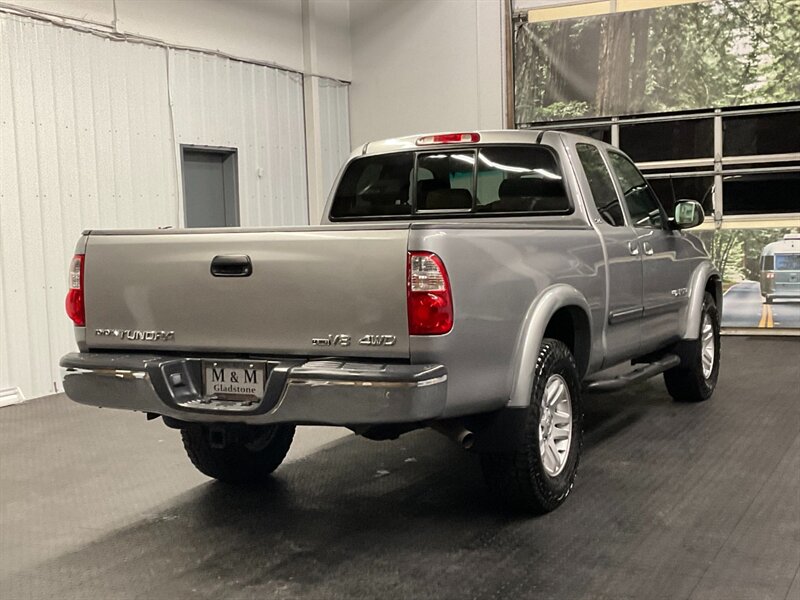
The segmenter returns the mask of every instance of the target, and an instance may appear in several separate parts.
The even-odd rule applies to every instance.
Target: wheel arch
[[[566,284],[556,284],[543,290],[530,305],[518,337],[511,373],[512,381],[508,407],[523,407],[529,404],[533,382],[535,364],[542,341],[546,337],[552,337],[563,342],[570,348],[577,363],[579,378],[583,377],[587,370],[590,362],[592,325],[590,308],[586,298],[575,288]]]
[[[700,321],[702,313],[704,295],[707,291],[714,297],[715,303],[721,315],[723,298],[720,274],[711,261],[704,261],[695,270],[690,281],[688,305],[686,311],[685,326],[682,337],[684,339],[697,339],[699,333]]]

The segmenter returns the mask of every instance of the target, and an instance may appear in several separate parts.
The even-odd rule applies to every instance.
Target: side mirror
[[[704,222],[704,213],[702,205],[698,202],[694,200],[680,200],[674,204],[674,218],[670,219],[673,229],[686,229],[698,226]]]

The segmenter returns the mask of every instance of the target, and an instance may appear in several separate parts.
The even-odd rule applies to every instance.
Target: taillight
[[[772,272],[767,272],[766,275],[766,279],[774,279],[774,273]]]
[[[77,254],[73,258],[70,264],[69,271],[69,288],[65,303],[67,315],[78,326],[85,326],[84,279],[84,254]]]
[[[448,276],[441,259],[435,254],[427,252],[408,252],[408,288],[407,299],[409,335],[439,335],[448,333],[453,328],[453,305]]]
[[[416,145],[420,146],[429,145],[450,144],[473,143],[480,142],[480,133],[470,132],[468,133],[447,133],[430,135],[421,137],[416,140]]]

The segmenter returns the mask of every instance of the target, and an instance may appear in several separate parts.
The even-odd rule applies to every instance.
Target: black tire
[[[194,424],[181,429],[182,440],[188,456],[195,467],[201,472],[208,476],[223,482],[240,485],[246,484],[257,485],[264,482],[281,463],[289,450],[295,431],[294,425],[244,426],[227,426],[223,427]]]
[[[765,299],[765,303],[768,304],[773,304],[773,297],[769,296],[766,296]]]
[[[542,344],[535,368],[534,379],[531,401],[527,411],[523,434],[512,452],[481,453],[481,464],[486,482],[490,490],[500,502],[510,508],[534,514],[543,514],[553,510],[563,503],[572,489],[577,470],[582,443],[583,427],[583,414],[579,376],[573,355],[565,344],[557,340],[545,338]],[[548,380],[555,375],[560,375],[569,391],[572,411],[572,436],[562,470],[555,475],[548,474],[541,455],[539,442],[542,401]]]
[[[720,351],[720,323],[718,311],[713,296],[706,291],[704,298],[698,339],[681,342],[675,350],[681,359],[681,365],[664,372],[664,379],[668,392],[673,399],[679,402],[699,402],[709,399],[713,393],[717,383],[719,371]],[[710,321],[713,329],[714,357],[711,371],[707,378],[704,374],[702,364],[702,331],[704,320],[707,316]]]

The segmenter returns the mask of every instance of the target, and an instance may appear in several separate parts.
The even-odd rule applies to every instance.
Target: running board
[[[609,379],[593,380],[589,380],[584,383],[583,390],[590,392],[610,392],[619,390],[631,383],[651,377],[675,367],[680,364],[680,358],[676,355],[672,354],[668,354],[654,362],[639,366],[624,374]]]

